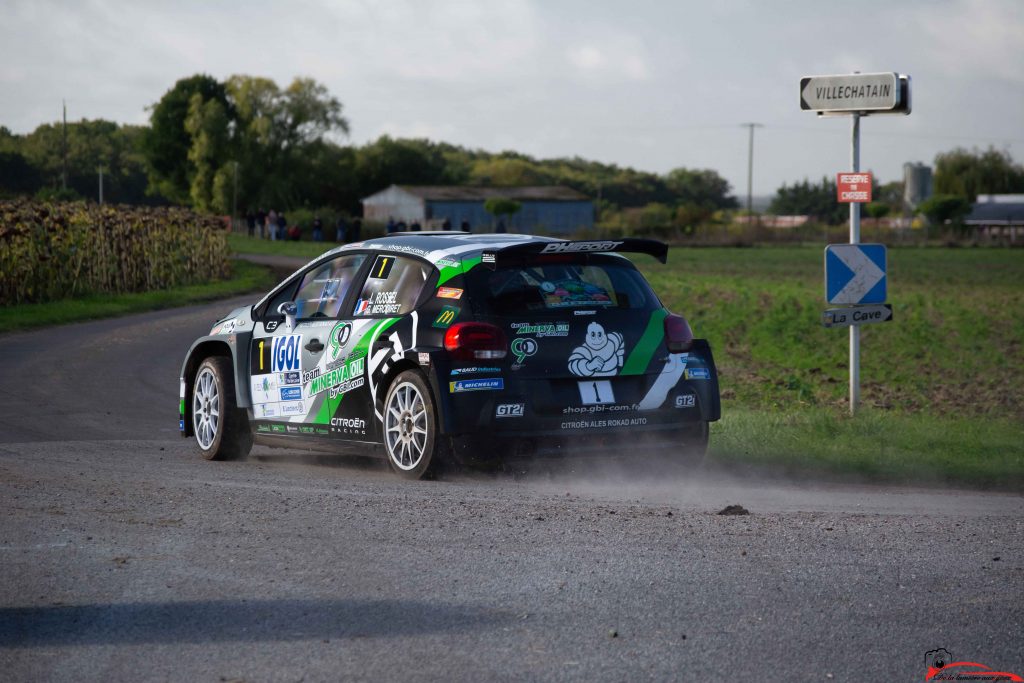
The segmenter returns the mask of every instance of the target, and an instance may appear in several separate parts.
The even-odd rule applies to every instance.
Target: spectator
[[[287,237],[287,221],[285,216],[283,212],[278,214],[277,219],[277,228],[278,232],[277,236],[279,240],[285,240]]]
[[[361,219],[357,217],[353,219],[350,231],[348,237],[349,241],[354,243],[360,241],[361,227]]]
[[[460,230],[464,231],[465,232],[471,232],[470,225],[470,224],[467,220],[463,220],[460,226]]]
[[[506,226],[503,219],[499,219],[495,232],[498,233],[507,233]]]
[[[261,207],[256,214],[256,221],[259,228],[259,233],[260,239],[265,239],[266,235],[266,222],[267,214]]]
[[[446,217],[443,222],[442,227],[443,231],[450,231],[452,228],[452,224],[450,220]]]
[[[350,239],[348,234],[349,230],[347,222],[344,216],[339,216],[336,226],[336,242],[343,243],[347,243]]]
[[[271,240],[274,241],[278,239],[277,231],[278,233],[278,216],[275,210],[271,208],[266,220],[267,229]]]
[[[395,227],[395,232],[406,232],[408,227],[404,220],[399,220]]]
[[[301,231],[297,224],[293,224],[287,228],[287,236],[289,240],[295,241],[299,241],[301,236]]]
[[[410,231],[417,232],[422,230],[421,225],[418,220],[414,219],[410,227]]]
[[[392,234],[397,230],[397,226],[393,218],[389,217],[386,227],[386,234]]]
[[[254,237],[255,231],[256,221],[256,217],[250,208],[249,210],[246,211],[245,218],[247,225],[247,231],[249,237]]]
[[[312,238],[314,242],[323,242],[323,222],[319,216],[315,216],[312,225]]]

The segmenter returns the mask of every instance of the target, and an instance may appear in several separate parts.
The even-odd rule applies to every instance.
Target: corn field
[[[163,289],[224,278],[229,274],[228,249],[222,223],[215,217],[203,216],[186,209],[157,207],[101,206],[82,203],[49,203],[17,199],[0,201],[0,305],[51,301],[90,294],[138,292]]]

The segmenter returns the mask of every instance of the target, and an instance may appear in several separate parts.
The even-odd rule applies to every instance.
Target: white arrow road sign
[[[827,246],[825,252],[826,301],[831,304],[873,304],[884,303],[886,298],[886,253],[885,246],[880,244],[838,244]]]

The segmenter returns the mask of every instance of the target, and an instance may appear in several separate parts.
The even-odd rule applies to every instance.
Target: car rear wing
[[[615,240],[562,241],[538,242],[531,242],[509,246],[501,249],[482,251],[481,264],[493,269],[502,264],[519,260],[527,256],[618,252],[641,253],[651,255],[663,264],[667,262],[668,245],[656,240],[633,238],[624,238]]]

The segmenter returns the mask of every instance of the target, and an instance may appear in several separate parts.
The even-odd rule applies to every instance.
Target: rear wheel
[[[419,479],[436,469],[439,459],[437,455],[440,442],[438,431],[435,405],[429,387],[421,374],[411,370],[400,373],[389,388],[384,407],[384,443],[389,462],[394,471],[404,478]]]
[[[213,356],[205,359],[198,368],[192,388],[192,426],[202,458],[209,460],[227,460],[245,457],[251,449],[253,441],[246,411],[238,408],[236,403],[232,364],[230,359],[222,356]]]

